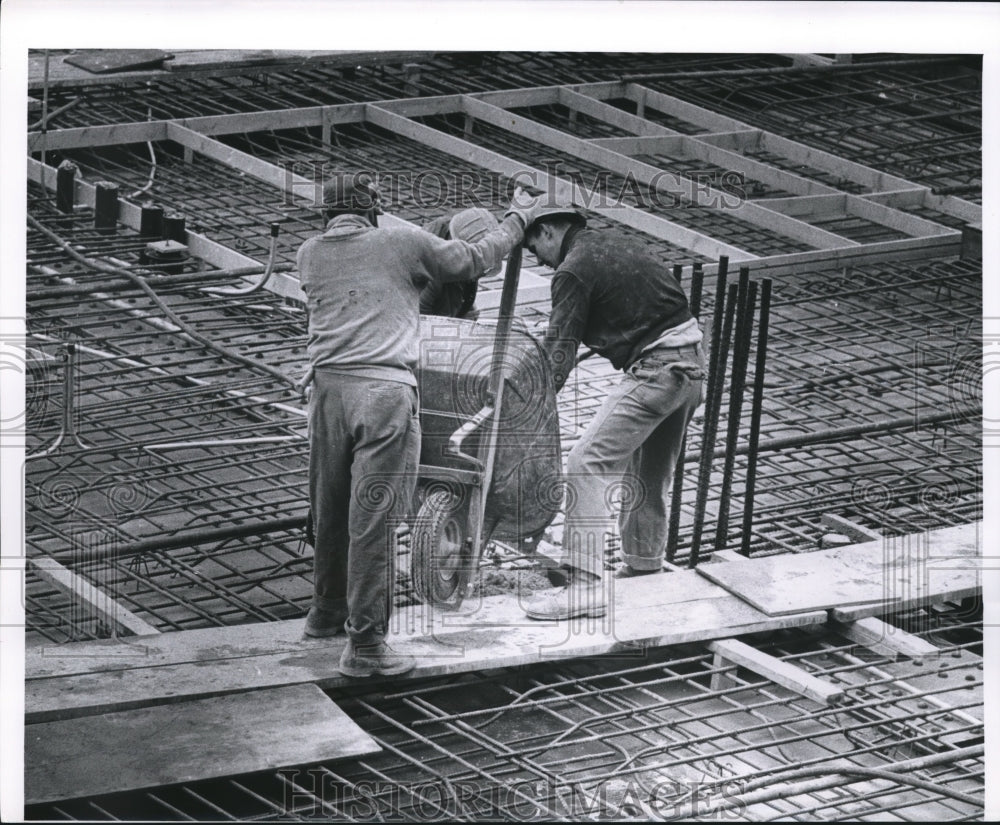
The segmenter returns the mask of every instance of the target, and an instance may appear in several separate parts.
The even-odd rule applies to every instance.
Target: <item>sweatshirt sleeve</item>
[[[560,270],[555,273],[551,286],[552,311],[543,345],[553,371],[554,386],[557,392],[561,390],[575,365],[576,351],[585,332],[590,306],[590,296],[584,285],[572,272]]]
[[[424,263],[432,278],[441,283],[475,280],[488,270],[499,265],[507,254],[524,237],[520,218],[512,216],[503,221],[497,229],[474,243],[459,240],[445,241],[426,235]]]

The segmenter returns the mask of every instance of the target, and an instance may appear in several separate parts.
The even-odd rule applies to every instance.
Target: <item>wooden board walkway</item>
[[[418,668],[407,679],[537,663],[556,659],[608,654],[641,660],[647,648],[722,639],[750,633],[860,618],[849,611],[873,615],[981,592],[978,554],[980,525],[976,524],[918,535],[806,554],[705,564],[698,568],[633,579],[608,581],[614,592],[606,618],[542,623],[525,618],[517,594],[467,601],[457,614],[420,606],[398,611],[393,618],[394,646],[417,656]],[[326,688],[349,684],[336,667],[345,639],[303,640],[302,619],[33,648],[26,652],[25,709],[29,724],[269,688],[310,683]],[[901,586],[908,579],[908,588],[886,597],[888,583]],[[776,612],[772,615],[750,603],[754,597]],[[740,597],[715,582],[726,580]]]
[[[347,758],[379,752],[381,748],[315,685],[299,685],[186,702],[176,705],[145,708],[76,719],[25,726],[25,803],[34,804],[235,775],[262,770]]]
[[[964,598],[981,590],[981,522],[961,526],[896,537],[883,537],[879,543],[870,542],[801,554],[786,554],[751,560],[705,565],[698,568],[700,573],[770,616],[787,615],[810,610],[836,609],[835,619],[844,621],[885,613],[908,606],[927,604],[934,600]]]
[[[822,610],[771,618],[694,572],[686,570],[630,580],[615,580],[612,607],[605,618],[542,623],[525,618],[516,595],[492,597],[465,604],[459,614],[418,607],[396,612],[393,646],[417,656],[419,665],[408,679],[610,653],[641,661],[646,649],[825,622],[828,614]],[[303,619],[263,624],[166,633],[153,637],[78,643],[31,649],[26,652],[25,719],[34,723],[287,685],[313,683],[326,688],[350,683],[335,668],[344,643],[342,635],[328,640],[301,640]]]

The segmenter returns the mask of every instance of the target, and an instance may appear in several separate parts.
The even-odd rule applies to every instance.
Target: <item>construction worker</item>
[[[701,331],[681,287],[668,268],[649,254],[643,243],[615,230],[587,230],[585,216],[573,207],[551,206],[542,209],[526,230],[524,244],[542,264],[555,270],[551,285],[552,310],[543,346],[552,366],[556,390],[561,390],[576,362],[576,351],[581,341],[624,373],[568,455],[566,508],[562,551],[567,583],[564,588],[538,596],[526,605],[527,615],[538,620],[605,615],[608,600],[603,581],[605,539],[617,495],[621,492],[619,524],[624,562],[615,577],[644,575],[662,570],[667,528],[668,493],[686,427],[701,400],[704,362]]]
[[[480,314],[475,302],[478,289],[478,281],[453,283],[443,283],[435,279],[430,281],[420,294],[420,314],[476,320]],[[496,229],[499,225],[495,217],[486,209],[475,207],[460,211],[451,217],[443,216],[434,219],[422,228],[446,240],[458,239],[473,243]],[[491,276],[499,273],[499,265],[486,272],[483,276]]]
[[[338,667],[348,677],[401,674],[413,668],[414,660],[391,649],[386,643],[394,580],[395,530],[405,517],[413,497],[420,442],[416,378],[420,291],[432,278],[442,283],[471,281],[496,267],[519,240],[538,207],[518,190],[503,223],[474,243],[444,240],[415,229],[377,227],[381,211],[376,190],[366,181],[340,174],[322,188],[327,231],[304,242],[297,255],[301,286],[308,300],[308,355],[314,378],[309,409],[310,466],[309,481],[314,537],[314,600],[305,623],[305,635],[324,638],[345,630],[349,638]]]

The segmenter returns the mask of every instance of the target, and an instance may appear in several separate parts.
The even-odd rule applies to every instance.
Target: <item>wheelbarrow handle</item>
[[[462,451],[462,447],[464,440],[487,421],[493,414],[495,408],[491,405],[486,405],[454,432],[450,438],[446,450],[447,454],[473,463],[478,469],[483,470],[483,464],[481,460]]]

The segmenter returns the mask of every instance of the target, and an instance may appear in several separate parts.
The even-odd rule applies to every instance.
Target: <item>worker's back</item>
[[[412,383],[411,371],[417,359],[418,309],[420,290],[429,278],[413,231],[373,227],[361,216],[345,215],[332,220],[324,234],[306,241],[299,252],[298,261],[302,289],[307,294],[309,313],[308,359],[316,367],[334,368],[372,377],[380,377]]]

